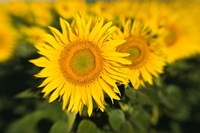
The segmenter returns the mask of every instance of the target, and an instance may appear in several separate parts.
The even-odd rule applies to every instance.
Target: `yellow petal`
[[[103,56],[103,58],[104,58],[111,61],[118,62],[125,65],[130,65],[133,63],[129,60],[124,58],[119,57],[115,57]]]
[[[106,23],[101,29],[100,28],[98,34],[96,35],[93,41],[96,43],[100,42],[99,41],[102,37],[107,31],[111,26],[112,24],[112,22],[110,22]]]
[[[102,54],[103,56],[116,57],[114,56],[119,57],[126,57],[130,55],[129,53],[123,53],[110,51],[104,51]]]
[[[100,77],[99,79],[99,83],[102,89],[108,94],[111,99],[111,100],[113,104],[113,99],[120,100],[120,99],[114,92],[106,82],[105,84],[105,80],[104,82]]]
[[[120,94],[120,91],[119,91],[117,86],[114,81],[116,80],[111,79],[106,72],[105,72],[101,74],[101,76],[104,80],[106,82],[111,85],[114,89],[114,93],[115,92],[117,93]]]
[[[62,31],[63,36],[62,41],[63,39],[63,43],[68,44],[69,42],[67,36],[68,38],[67,28],[65,22],[65,20],[61,18],[60,19],[60,23]]]
[[[55,100],[59,97],[59,93],[63,86],[64,82],[63,82],[58,86],[59,87],[55,89],[55,90],[51,95],[49,99],[49,103],[53,102]]]
[[[79,15],[75,15],[75,18],[76,22],[75,20],[78,31],[78,34],[80,38],[84,38],[84,29],[82,29],[86,27],[83,27],[82,23],[85,21],[82,21]]]
[[[126,42],[124,41],[126,40],[121,39],[119,40],[111,40],[104,43],[104,45],[103,45],[101,50],[104,51],[116,51],[116,47]]]
[[[30,62],[37,66],[41,67],[45,67],[49,64],[49,60],[48,59],[44,57],[41,57],[37,59],[29,60],[29,62]]]
[[[94,81],[94,86],[95,86],[98,93],[97,94],[99,95],[101,102],[101,104],[102,102],[104,106],[105,103],[103,90],[99,84],[98,79],[95,83]]]
[[[68,31],[68,40],[71,42],[75,41],[77,38],[77,36],[73,33],[69,23],[66,21],[64,22],[67,27]]]
[[[62,43],[66,44],[65,43],[67,42],[63,41],[64,36],[63,38],[63,36],[60,32],[60,30],[59,32],[56,28],[52,27],[49,26],[49,28],[53,34],[57,42]]]
[[[78,87],[76,87],[74,88],[75,92],[74,90],[75,94],[74,93],[75,96],[73,100],[74,101],[74,105],[71,111],[73,112],[74,111],[78,112],[79,111],[79,107],[81,100],[81,95],[80,91]]]
[[[93,104],[91,94],[88,92],[87,91],[88,104],[87,102],[88,110],[88,115],[91,116],[93,109]],[[87,89],[85,90],[88,91]]]
[[[126,78],[128,76],[126,74],[112,69],[112,68],[105,66],[104,65],[104,69],[108,72],[107,73],[114,75],[115,75]]]
[[[45,97],[48,95],[54,90],[62,83],[64,82],[64,79],[63,78],[59,78],[51,82],[44,87],[42,91],[43,92],[45,93],[44,96]]]
[[[148,82],[150,84],[152,84],[152,77],[143,66],[142,68],[141,66],[140,71],[142,76],[144,80]]]
[[[95,85],[96,84],[92,84],[90,89],[89,89],[91,92],[92,96],[97,104],[98,106],[99,107],[103,109],[104,107],[105,109],[104,104],[103,102],[102,104],[101,97],[99,91]]]
[[[74,88],[75,87],[71,84],[67,82],[66,82],[63,87],[63,88],[65,91],[65,92],[62,98],[63,100],[62,110],[65,110],[70,101],[69,101],[71,94],[72,96],[72,91]]]
[[[71,94],[68,107],[67,109],[69,113],[71,111],[72,113],[72,108],[75,103],[75,100],[74,100],[76,96],[76,91],[75,87],[77,86],[74,86],[71,92]]]
[[[93,40],[92,41],[95,39],[97,34],[103,25],[104,21],[103,19],[100,19],[95,25],[92,30],[89,34],[89,37],[88,35],[89,40]]]
[[[87,94],[85,93],[87,93],[86,89],[87,89],[84,85],[83,87],[79,87],[79,91],[81,92],[81,98],[84,105],[87,105],[88,97],[87,99]]]
[[[69,44],[66,42],[65,44],[61,43],[58,43],[52,35],[46,34],[44,37],[45,42],[46,42],[54,48],[54,49],[59,50],[63,50],[64,45],[65,45]],[[67,38],[67,37],[66,36],[66,38]]]
[[[92,21],[91,17],[90,17],[87,23],[85,31],[84,37],[87,38],[90,32],[91,22]]]

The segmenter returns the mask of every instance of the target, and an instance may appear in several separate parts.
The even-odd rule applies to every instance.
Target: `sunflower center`
[[[130,53],[130,56],[128,57],[133,58],[138,58],[136,57],[140,56],[140,49],[136,47],[131,47],[128,49],[128,53]]]
[[[78,74],[80,75],[84,75],[89,72],[94,68],[95,64],[95,58],[92,52],[88,49],[83,49],[79,51],[77,51],[77,52],[73,57],[71,61],[71,66],[74,71]]]
[[[102,72],[103,65],[101,53],[98,47],[94,44],[88,41],[77,41],[69,44],[61,53],[59,61],[61,70],[66,78],[68,80],[75,84],[85,84],[89,83],[93,81],[97,78],[99,77],[101,70]]]
[[[164,39],[165,42],[167,46],[173,46],[177,40],[177,35],[175,27],[171,26],[172,27],[168,27],[167,30],[168,30],[167,34]]]
[[[129,37],[131,38],[127,38],[125,43],[121,45],[117,48],[117,51],[122,52],[131,53],[129,54],[131,55],[126,58],[132,61],[132,65],[129,65],[129,67],[134,68],[140,67],[141,66],[146,62],[149,50],[148,46],[145,40],[142,39],[137,37]]]

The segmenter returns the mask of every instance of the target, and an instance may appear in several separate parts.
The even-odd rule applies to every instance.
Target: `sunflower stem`
[[[66,133],[70,133],[71,130],[75,121],[76,116],[76,112],[69,112],[65,111],[68,118],[68,122],[67,125],[68,123],[68,128],[66,132]]]

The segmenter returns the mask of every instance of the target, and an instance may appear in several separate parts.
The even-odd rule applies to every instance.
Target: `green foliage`
[[[82,120],[79,125],[77,131],[77,133],[99,133],[99,131],[95,124],[89,120]]]
[[[68,128],[68,124],[67,121],[63,120],[60,120],[56,121],[53,125],[50,130],[50,133],[67,133]]]
[[[120,132],[121,127],[125,121],[125,117],[124,112],[118,109],[119,110],[115,109],[117,110],[114,110],[110,112],[109,113],[109,118],[108,116],[109,123],[114,131],[116,132]]]
[[[60,109],[60,108],[57,104],[49,106],[50,105],[44,105],[47,103],[43,103],[39,105],[41,106],[37,108],[39,109],[33,112],[29,113],[20,119],[12,123],[8,129],[5,131],[8,133],[26,133],[28,132],[37,133],[37,125],[40,120],[44,119],[48,119],[53,122],[56,122],[58,120],[62,120],[64,121],[67,117]],[[54,127],[53,127],[54,129],[56,128]]]

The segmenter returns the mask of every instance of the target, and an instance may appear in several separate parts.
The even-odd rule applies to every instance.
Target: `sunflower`
[[[184,3],[176,1],[167,4],[163,2],[157,2],[149,3],[149,8],[144,11],[143,13],[146,18],[150,18],[155,20],[153,21],[162,29],[163,43],[166,49],[166,53],[167,61],[170,64],[180,59],[188,58],[189,57],[197,53],[198,46],[199,32],[197,29],[198,25],[191,16],[193,16],[191,12],[187,12],[189,11],[184,9],[187,5],[187,8],[192,6],[193,9],[192,3],[188,4],[188,2]]]
[[[8,20],[10,20],[5,17],[5,15],[1,14],[0,15],[0,22],[1,20],[0,26],[0,30],[1,28],[0,33],[0,63],[4,62],[10,59],[12,56],[14,52],[15,46],[16,36],[15,31],[11,25],[10,26],[10,21],[6,21]]]
[[[72,18],[74,13],[79,12],[86,12],[86,3],[82,0],[78,0],[71,2],[73,1],[63,0],[59,0],[55,2],[54,5],[55,10],[59,15],[60,16],[61,16],[66,19],[70,19]]]
[[[91,15],[98,16],[99,16],[103,18],[107,21],[109,21],[113,19],[114,18],[113,9],[113,3],[107,2],[98,1],[96,2],[91,4],[90,3],[88,7],[88,11]]]
[[[17,37],[18,37],[14,28],[13,27],[11,22],[12,22],[6,9],[7,4],[3,5],[1,5],[5,8],[1,8],[0,11],[0,30],[1,28],[0,33],[0,63],[2,63],[8,60],[13,56],[15,47],[16,47],[16,43],[15,43],[17,39]]]
[[[39,2],[35,1],[37,2],[28,2],[27,5],[29,8],[29,14],[32,14],[28,16],[33,16],[28,20],[30,23],[34,23],[37,24],[41,26],[45,26],[50,24],[53,20],[53,16],[51,11],[53,6],[54,5],[50,2]]]
[[[159,74],[163,73],[163,69],[166,63],[165,62],[165,57],[163,49],[161,43],[161,41],[155,31],[150,28],[151,27],[140,20],[134,20],[128,19],[130,20],[125,21],[122,28],[123,31],[118,31],[117,37],[119,38],[126,39],[125,43],[117,47],[117,51],[121,52],[130,53],[130,56],[126,57],[128,59],[133,63],[131,65],[127,65],[125,66],[131,69],[128,72],[130,80],[134,88],[137,89],[141,86],[139,85],[145,86],[145,82],[148,82],[149,84],[153,84],[153,79],[154,77],[158,77]]]
[[[184,7],[181,7],[176,10],[176,13],[172,13],[171,10],[172,7],[169,6],[166,10],[166,15],[162,17],[163,21],[163,25],[162,25],[165,31],[164,34],[164,40],[167,52],[167,59],[168,63],[172,63],[176,61],[177,60],[187,58],[192,56],[196,54],[199,47],[198,44],[199,35],[197,31],[196,30],[198,26],[199,25],[195,25],[195,23],[191,21],[190,15],[187,11],[186,12]],[[173,16],[169,17],[168,16],[169,14],[173,14]],[[184,16],[184,20],[183,18]]]
[[[106,92],[113,102],[113,99],[120,100],[118,95],[120,93],[117,87],[116,82],[123,83],[127,82],[127,75],[125,74],[126,68],[123,68],[122,64],[127,65],[132,63],[123,57],[130,55],[128,53],[124,53],[116,52],[115,50],[117,46],[125,42],[125,40],[121,39],[117,39],[115,40],[111,39],[113,33],[117,29],[113,26],[111,21],[105,24],[103,19],[99,19],[94,26],[91,24],[92,20],[91,18],[87,19],[81,15],[76,14],[71,25],[66,21],[64,19],[60,19],[60,23],[62,30],[62,34],[56,29],[50,26],[50,29],[54,36],[47,34],[45,38],[46,43],[36,45],[36,47],[39,51],[39,53],[44,56],[34,60],[31,60],[31,62],[38,66],[44,68],[36,76],[40,78],[46,78],[43,82],[39,87],[44,87],[42,91],[45,97],[50,94],[49,103],[59,98],[62,100],[62,109],[71,112],[78,112],[81,114],[84,104],[88,109],[88,115],[91,116],[93,109],[93,98],[102,112],[105,108],[104,93],[102,92]]]
[[[42,27],[35,26],[31,26],[33,27],[21,27],[21,29],[22,33],[26,36],[25,37],[29,43],[33,44],[37,44],[38,43],[43,42],[43,39],[46,34],[45,28],[44,30]]]
[[[6,8],[10,14],[17,17],[24,18],[28,16],[29,15],[30,17],[29,11],[29,7],[27,6],[27,2],[21,1],[11,1],[9,4],[9,1],[6,5]]]

